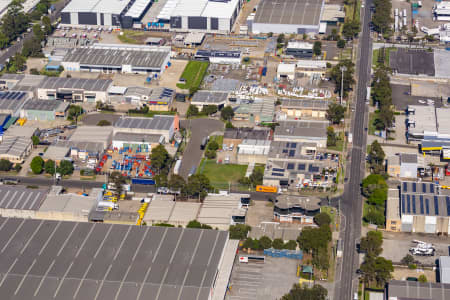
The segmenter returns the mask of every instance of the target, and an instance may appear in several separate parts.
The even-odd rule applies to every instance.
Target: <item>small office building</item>
[[[281,111],[285,113],[287,118],[310,118],[325,119],[329,105],[329,100],[297,99],[281,99],[281,106],[280,104]]]
[[[313,44],[305,42],[302,42],[295,41],[291,42],[288,42],[288,44],[286,48],[285,54],[293,56],[297,58],[312,58],[313,56]]]
[[[317,145],[317,147],[326,148],[327,144],[327,128],[329,125],[329,121],[303,120],[297,120],[293,121],[280,121],[279,123],[280,125],[275,128],[274,137],[274,141],[278,141],[306,143],[313,143]]]
[[[320,205],[321,199],[314,197],[302,197],[287,195],[282,195],[277,197],[274,206],[274,221],[282,223],[289,223],[310,224],[310,225],[314,224],[314,216],[320,212]]]
[[[62,100],[70,102],[84,102],[95,103],[99,101],[105,103],[108,99],[108,95],[107,91],[112,84],[112,80],[106,79],[87,79],[75,78],[53,77],[46,77],[37,89],[37,98],[43,100]]]
[[[191,105],[195,105],[199,110],[202,110],[204,106],[213,105],[217,106],[219,110],[223,108],[226,104],[228,100],[229,94],[230,93],[225,92],[205,91],[207,90],[203,91],[199,91],[195,93],[191,100]]]
[[[242,52],[240,51],[232,50],[234,51],[228,50],[197,50],[197,51],[194,57],[196,60],[209,61],[210,63],[219,64],[240,64],[241,62],[242,56]]]
[[[114,132],[115,134],[119,132],[127,133],[146,134],[158,135],[163,136],[166,143],[171,140],[175,132],[179,130],[179,117],[170,115],[156,115],[151,118],[127,117],[123,117],[118,120],[114,125]]]

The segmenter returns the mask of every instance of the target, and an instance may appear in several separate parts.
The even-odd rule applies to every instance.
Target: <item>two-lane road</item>
[[[370,82],[370,68],[371,46],[370,29],[369,25],[371,16],[370,8],[371,4],[371,0],[367,0],[364,8],[361,14],[362,25],[362,32],[359,41],[357,65],[357,84],[355,109],[354,118],[352,129],[353,135],[353,143],[350,158],[350,162],[347,166],[347,172],[349,180],[345,187],[342,205],[342,212],[345,217],[344,231],[341,235],[344,250],[340,280],[336,283],[335,296],[335,300],[349,300],[353,299],[353,293],[356,292],[357,286],[352,284],[356,278],[355,271],[359,263],[358,255],[356,251],[356,241],[360,238],[361,230],[362,206],[362,198],[360,192],[360,185],[364,171],[366,142],[367,138],[365,129],[366,115],[366,89]]]

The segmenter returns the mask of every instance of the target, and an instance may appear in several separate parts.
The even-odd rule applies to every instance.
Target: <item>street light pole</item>
[[[342,106],[343,98],[344,81],[344,72],[348,70],[347,69],[346,66],[342,66],[340,67],[341,73],[341,88],[340,103]]]

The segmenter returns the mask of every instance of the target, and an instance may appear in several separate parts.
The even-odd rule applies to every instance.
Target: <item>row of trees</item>
[[[310,227],[305,227],[297,239],[298,244],[303,251],[312,255],[312,263],[316,268],[324,271],[328,270],[330,266],[329,261],[329,254],[328,247],[330,240],[331,242],[332,235],[330,227],[331,222],[331,218],[325,213],[320,213],[314,217],[315,223],[319,226],[318,228]]]
[[[219,150],[220,146],[217,142],[216,140],[210,140],[206,147],[205,156],[209,159],[215,159],[217,155],[217,150]]]
[[[374,125],[377,130],[386,130],[388,135],[388,130],[392,125],[394,121],[394,113],[392,109],[392,89],[390,84],[389,71],[387,68],[381,65],[375,70],[374,78],[372,84],[372,97],[374,105],[378,105],[379,109],[377,113],[376,117],[374,121]]]
[[[368,158],[368,164],[370,169],[373,174],[384,174],[385,172],[384,162],[385,158],[385,154],[383,149],[379,142],[376,139],[369,147],[367,154]]]
[[[72,162],[65,160],[61,161],[58,167],[55,162],[56,161],[54,161],[50,159],[44,162],[44,161],[41,156],[37,156],[32,159],[30,166],[31,169],[34,174],[41,174],[43,171],[48,174],[53,175],[57,173],[61,174],[61,176],[73,174],[74,168]]]
[[[290,291],[281,298],[281,300],[298,300],[302,299],[321,300],[326,300],[327,298],[328,293],[327,289],[326,289],[320,285],[316,284],[314,286],[310,287],[306,285],[295,284]]]
[[[271,248],[278,249],[282,250],[280,249],[296,250],[297,246],[297,242],[293,240],[291,240],[285,243],[282,239],[274,239],[273,241],[268,237],[263,235],[260,239],[256,239],[248,238],[244,241],[243,246],[243,248],[247,249],[258,250],[262,250]]]
[[[0,162],[0,171],[4,171],[5,172],[10,171],[13,169],[17,172],[19,172],[21,169],[21,165],[19,164],[15,164],[14,167],[12,162],[6,159],[1,159]]]
[[[218,106],[216,105],[207,105],[203,106],[201,111],[199,110],[197,106],[191,104],[188,108],[186,115],[188,118],[202,116],[209,116],[214,114],[219,111],[218,110]],[[220,111],[222,120],[226,121],[230,121],[234,116],[234,112],[232,108],[233,107],[227,106]]]
[[[385,36],[390,35],[391,31],[391,25],[393,21],[391,14],[392,6],[391,0],[374,0],[375,11],[372,16],[373,29],[377,32]]]
[[[245,185],[250,185],[254,187],[258,185],[262,185],[263,181],[264,173],[264,169],[262,168],[256,168],[258,167],[254,168],[250,176],[241,178],[238,180],[240,184]]]
[[[354,63],[349,59],[342,60],[332,68],[330,72],[330,76],[331,80],[335,83],[335,92],[341,94],[342,82],[341,83],[342,76],[342,72],[343,74],[343,94],[345,98],[355,82],[354,76],[355,68]],[[345,68],[345,71],[343,73],[341,68]]]
[[[391,261],[379,256],[382,251],[382,233],[377,231],[369,231],[365,237],[361,239],[360,247],[360,251],[365,253],[365,259],[360,268],[363,276],[363,281],[369,286],[374,286],[380,288],[384,288],[385,284],[392,278],[391,272],[395,271]]]
[[[385,203],[387,199],[388,186],[383,176],[378,174],[371,174],[365,178],[362,182],[362,194],[366,197],[368,205],[368,209],[364,216],[364,221],[381,226],[385,224]]]

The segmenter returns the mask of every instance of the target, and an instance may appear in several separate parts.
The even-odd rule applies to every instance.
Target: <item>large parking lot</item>
[[[418,240],[434,244],[436,251],[434,256],[413,256],[417,261],[423,264],[435,264],[435,263],[439,256],[449,256],[449,249],[450,241],[448,237],[427,234],[411,233],[392,233],[386,232],[382,235],[384,236],[382,256],[393,261],[395,263],[399,263],[403,257],[409,253],[409,249],[416,244],[411,241]]]
[[[230,290],[225,298],[228,300],[241,300],[248,299],[263,300],[279,299],[290,290],[293,284],[298,283],[298,279],[296,275],[298,260],[286,258],[275,258],[265,256],[265,263],[251,263],[245,264],[239,262],[237,257],[232,273],[230,283]]]

